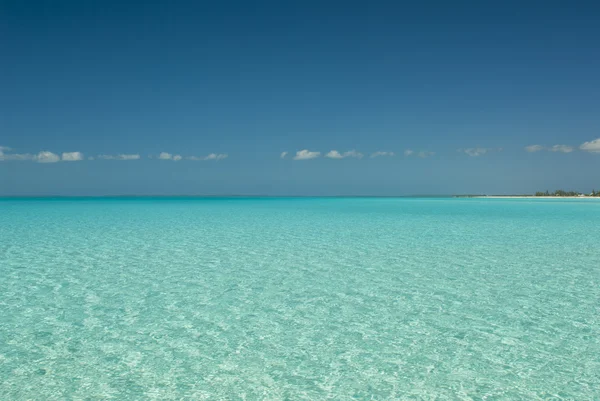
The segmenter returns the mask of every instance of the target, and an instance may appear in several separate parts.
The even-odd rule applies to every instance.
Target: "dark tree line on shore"
[[[536,191],[535,196],[554,196],[558,197],[579,196],[583,195],[585,196],[589,196],[600,197],[600,191],[593,190],[591,194],[588,195],[573,191],[555,190],[557,191],[551,192],[548,191],[544,192],[537,192]]]

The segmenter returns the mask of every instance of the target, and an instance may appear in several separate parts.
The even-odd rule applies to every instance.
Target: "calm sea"
[[[273,199],[109,198],[103,199],[0,199],[0,400],[325,400],[456,399],[495,400],[600,400],[600,201],[585,200],[330,198]]]

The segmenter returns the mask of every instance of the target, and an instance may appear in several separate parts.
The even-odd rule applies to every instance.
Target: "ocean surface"
[[[600,400],[600,200],[350,198],[224,199],[163,198],[101,199],[0,199],[0,400],[394,400]]]

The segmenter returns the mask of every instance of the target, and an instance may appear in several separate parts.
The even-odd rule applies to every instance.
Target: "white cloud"
[[[435,155],[435,152],[425,151],[420,151],[418,154],[419,157],[421,158],[425,158],[430,157]]]
[[[95,158],[91,156],[87,158],[89,159],[87,160],[95,160]]]
[[[492,149],[484,148],[468,148],[466,149],[459,149],[459,151],[463,152],[472,157],[477,157],[485,154]]]
[[[192,156],[186,157],[185,159],[189,160],[196,161],[221,160],[226,158],[229,156],[226,154],[218,154],[212,153],[204,157]]]
[[[526,146],[525,149],[527,152],[532,153],[540,151],[544,149],[545,148],[541,145],[528,145],[530,146]]]
[[[295,160],[307,160],[316,158],[320,156],[320,152],[316,152],[307,150],[305,149],[306,150],[301,150],[296,152],[296,155],[292,158]]]
[[[288,152],[286,151],[285,151],[280,154],[280,158],[283,159],[287,156]]]
[[[226,154],[218,154],[212,153],[205,157],[204,160],[219,160],[227,158],[229,156]]]
[[[326,154],[325,157],[335,159],[341,159],[344,157],[336,150],[332,150]]]
[[[139,160],[141,155],[137,154],[120,154],[118,155],[98,155],[97,157],[98,159],[109,160]]]
[[[55,162],[60,161],[60,157],[52,152],[44,151],[38,153],[40,154],[35,155],[27,153],[28,154],[7,154],[3,152],[10,151],[12,148],[0,146],[0,161],[36,161],[42,163],[51,163]]]
[[[595,153],[600,153],[600,138],[587,142],[584,142],[584,143],[580,145],[580,149],[584,151]]]
[[[63,153],[62,154],[62,161],[79,161],[84,160],[84,155],[80,152],[65,152]]]
[[[39,163],[52,163],[59,162],[60,160],[60,156],[49,151],[41,151],[33,158]]]
[[[526,147],[525,146],[525,150],[530,153],[532,153],[542,151],[558,152],[565,153],[570,153],[574,151],[574,147],[567,145],[555,145],[549,148],[542,145],[531,145]]]
[[[556,152],[569,153],[573,152],[574,148],[570,146],[566,145],[555,145],[548,149],[548,150],[552,152]]]
[[[404,155],[406,156],[410,156],[414,154],[414,151],[410,149],[408,149],[404,151]]]
[[[173,155],[169,153],[165,152],[161,152],[158,157],[158,159],[163,160],[168,160],[179,161],[183,159],[184,158],[180,155]],[[151,155],[150,158],[152,158]]]
[[[57,162],[61,160],[60,156],[48,151],[42,151],[35,155],[27,153],[28,154],[9,154],[3,153],[11,148],[6,147],[0,147],[0,161],[36,161],[40,163],[52,163]]]
[[[118,160],[138,160],[140,159],[140,155],[138,154],[120,154],[115,158]]]
[[[486,154],[492,152],[502,152],[504,148],[486,148],[476,147],[478,148],[473,148],[459,149],[456,151],[463,153],[464,153],[472,157],[478,157]]]
[[[356,158],[361,159],[363,158],[363,154],[354,150],[350,150],[352,151],[348,151],[343,154],[343,157],[352,157]]]
[[[31,154],[4,154],[4,153],[0,151],[0,161],[27,161],[34,160],[35,156]]]
[[[348,151],[341,154],[336,150],[332,150],[326,154],[325,157],[335,159],[341,159],[349,157],[354,157],[360,159],[364,156],[361,153],[354,150]]]
[[[28,154],[5,154],[4,152],[13,150],[11,148],[4,146],[0,146],[0,161],[10,161],[14,160],[19,161],[28,160],[32,160],[34,159],[34,155]]]
[[[370,157],[372,158],[389,156],[390,157],[395,156],[395,153],[393,152],[382,151],[379,151],[372,153]]]

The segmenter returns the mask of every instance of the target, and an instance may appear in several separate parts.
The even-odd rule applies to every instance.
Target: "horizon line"
[[[172,195],[156,194],[143,195],[133,194],[108,194],[106,195],[0,195],[0,199],[29,198],[403,198],[426,197],[446,197],[469,196],[487,196],[482,194],[422,194],[400,195],[353,195],[349,194],[329,195],[279,195],[257,194],[223,194],[201,195],[192,195],[176,194]]]

